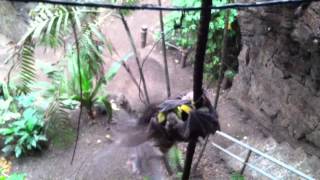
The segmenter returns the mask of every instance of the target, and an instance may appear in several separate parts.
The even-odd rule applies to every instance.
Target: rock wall
[[[7,1],[1,1],[0,4],[0,34],[2,34],[16,43],[27,30],[27,21],[28,17],[27,15],[29,10],[33,5],[34,4],[18,3],[14,3]]]
[[[319,154],[320,148],[320,2],[314,2],[314,3],[297,6],[270,7],[241,10],[238,17],[240,25],[242,42],[242,49],[238,58],[239,62],[239,72],[234,81],[234,84],[230,92],[230,96],[236,100],[240,105],[249,109],[257,114],[257,120],[272,132],[275,136],[295,143],[304,145],[305,149],[314,154]]]

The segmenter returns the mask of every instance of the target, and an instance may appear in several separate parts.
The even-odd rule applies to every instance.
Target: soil
[[[77,112],[72,112],[70,116],[73,122],[61,125],[62,134],[56,134],[55,138],[47,149],[40,154],[30,156],[17,160],[13,160],[13,171],[27,173],[27,179],[93,179],[100,180],[104,179],[108,180],[141,179],[148,176],[152,179],[169,179],[165,171],[159,157],[159,152],[147,142],[138,147],[134,147],[130,148],[122,146],[119,142],[123,139],[125,134],[135,128],[135,121],[134,116],[122,109],[116,111],[111,125],[105,125],[103,117],[98,118],[95,123],[90,122],[84,115],[82,121],[79,139],[75,157],[73,164],[70,164],[74,145]],[[144,57],[152,47],[154,40],[151,32],[156,30],[159,24],[158,13],[153,11],[136,11],[126,18],[141,56]],[[149,95],[152,103],[159,102],[167,98],[164,74],[163,60],[161,46],[157,46],[145,63],[143,70],[146,78]],[[111,56],[106,53],[106,71],[113,61],[119,59],[129,53],[131,49],[128,39],[121,22],[119,18],[113,16],[102,24],[103,32],[112,44],[116,52]],[[173,50],[169,50],[168,55],[168,63],[169,69],[171,90],[173,97],[184,92],[192,90],[192,77],[193,71],[190,65],[182,69],[180,64],[175,63],[178,53]],[[242,126],[246,118],[245,112],[239,112],[240,116],[245,116],[238,121],[239,117],[233,116],[229,116],[224,109],[231,107],[232,102],[228,99],[226,95],[223,95],[219,104],[219,112],[222,129],[226,132],[241,138],[248,133],[257,133],[256,126],[252,123],[246,123],[247,126]],[[127,72],[122,68],[111,83],[108,86],[107,90],[110,94],[123,95],[127,98],[131,106],[134,110],[138,111],[144,106],[139,98],[138,91]],[[207,147],[203,160],[200,165],[200,179],[230,179],[230,171],[212,146]],[[144,49],[140,48],[140,32],[143,25],[148,26],[149,31],[147,45]],[[52,61],[62,55],[58,54],[38,52],[37,56],[44,60]],[[126,62],[132,70],[135,77],[139,77],[135,62],[133,57]],[[211,139],[216,141],[224,146],[228,146],[228,143],[213,136]],[[141,167],[134,167],[137,161],[142,162]],[[143,3],[158,3],[154,0],[147,0]],[[142,154],[142,159],[137,159],[138,154]],[[210,94],[213,100],[214,95],[213,90]],[[163,1],[164,5],[168,4],[168,1]],[[199,152],[199,145],[195,155]],[[238,111],[238,109],[230,110],[228,111]],[[185,143],[181,147],[185,147]]]

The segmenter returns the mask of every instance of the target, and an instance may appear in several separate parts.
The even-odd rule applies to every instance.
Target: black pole
[[[226,13],[224,19],[225,27],[224,25],[223,42],[223,46],[221,50],[221,64],[219,72],[219,76],[218,83],[216,91],[216,95],[215,97],[214,104],[213,108],[216,110],[217,108],[218,102],[220,95],[221,84],[224,77],[224,73],[226,68],[225,64],[226,60],[227,52],[227,40],[229,20],[230,10],[226,10]],[[196,172],[198,165],[204,153],[206,147],[209,140],[209,134],[205,139],[205,143],[204,143],[202,148],[200,152],[197,160],[195,164],[194,165],[193,171]]]
[[[209,22],[210,24],[211,15],[211,11],[212,1],[210,0],[202,0],[201,11],[200,21],[200,25],[198,31],[198,38],[195,58],[194,71],[194,78],[193,91],[194,95],[193,98],[195,105],[196,109],[202,106],[202,97],[203,89],[202,91],[203,71],[203,67],[205,56],[206,46],[208,38]],[[189,142],[187,149],[186,160],[183,173],[182,180],[188,180],[190,175],[190,171],[192,163],[194,152],[196,147],[197,139],[198,137],[191,134],[191,139]]]

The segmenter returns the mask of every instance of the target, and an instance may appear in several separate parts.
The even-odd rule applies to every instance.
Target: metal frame
[[[303,178],[304,179],[311,180],[315,180],[314,178],[307,175],[291,166],[288,165],[283,162],[276,159],[264,153],[259,150],[254,148],[249,145],[244,143],[229,135],[223,132],[219,131],[218,131],[215,133],[241,146],[265,158],[274,163]],[[215,143],[212,143],[212,145],[220,150],[225,153],[236,159],[242,163],[247,165],[249,167],[263,175],[271,179],[280,179],[272,175],[253,165],[249,163],[246,163],[245,160],[238,156],[234,154],[222,147]]]

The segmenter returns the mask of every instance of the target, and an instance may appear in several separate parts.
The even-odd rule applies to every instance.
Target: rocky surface
[[[18,3],[14,3],[7,1],[1,1],[0,4],[0,17],[1,15],[0,22],[0,34],[2,34],[8,38],[15,42],[17,42],[26,31],[27,29],[27,22],[28,16],[27,18],[28,10],[29,12],[31,6],[34,6],[32,4]]]
[[[236,77],[230,95],[243,107],[253,112],[256,116],[258,121],[273,133],[275,138],[279,141],[284,139],[294,145],[298,144],[303,146],[306,151],[319,156],[320,140],[320,113],[319,109],[320,105],[320,10],[320,2],[314,2],[309,5],[274,7],[250,9],[239,11],[239,21],[241,30],[242,42],[242,49],[239,56],[239,73]]]
[[[266,155],[270,156],[299,171],[315,179],[319,179],[320,175],[320,161],[318,157],[314,155],[309,155],[304,151],[302,147],[296,148],[292,146],[286,141],[278,142],[268,133],[267,129],[260,126],[257,122],[256,115],[248,113],[235,103],[233,99],[227,99],[224,94],[220,100],[218,109],[222,131],[244,143],[260,151]],[[221,162],[225,162],[226,169],[231,168],[230,172],[237,171],[239,173],[244,164],[222,151],[217,150],[215,144],[224,148],[228,151],[239,157],[244,161],[246,158],[249,150],[235,143],[230,145],[231,141],[218,134],[217,134],[212,137],[211,141],[208,145],[208,148],[212,148],[217,151],[212,151],[206,152],[208,157],[216,157],[215,161],[221,157]],[[302,178],[269,160],[253,152],[252,152],[248,162],[250,164],[269,174],[276,179],[302,179]],[[269,179],[257,171],[247,166],[244,172],[246,179]],[[216,179],[228,179],[220,177]],[[219,173],[213,173],[217,175]]]

